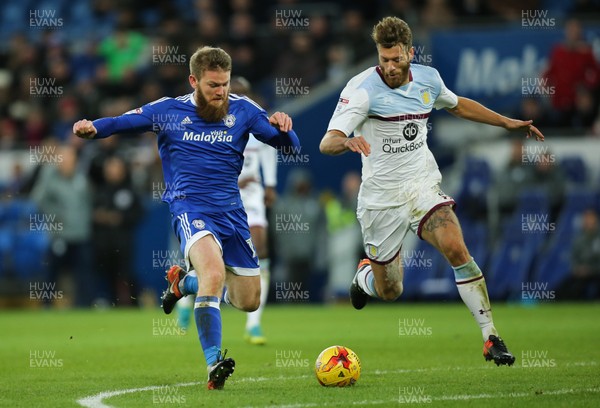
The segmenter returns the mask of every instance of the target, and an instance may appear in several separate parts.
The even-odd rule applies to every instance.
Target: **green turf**
[[[600,305],[547,303],[533,306],[495,305],[495,323],[518,361],[514,367],[498,367],[482,359],[480,331],[463,304],[398,304],[370,305],[359,313],[348,306],[312,306],[294,305],[269,307],[264,316],[264,329],[268,339],[267,346],[250,346],[241,339],[246,315],[224,306],[224,345],[237,363],[235,374],[227,382],[224,391],[206,391],[205,386],[205,368],[194,325],[186,335],[180,336],[160,310],[68,311],[3,311],[0,315],[0,358],[1,364],[0,407],[76,407],[78,399],[104,392],[149,387],[144,390],[104,398],[104,405],[115,407],[250,407],[283,406],[291,408],[331,406],[404,406],[413,401],[417,405],[502,407],[507,406],[600,406]],[[358,354],[362,362],[362,377],[355,386],[341,389],[320,387],[312,371],[314,360],[322,349],[333,344],[347,345]]]

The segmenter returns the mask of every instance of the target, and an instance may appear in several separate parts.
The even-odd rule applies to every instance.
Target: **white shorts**
[[[247,185],[245,188],[240,190],[242,201],[248,217],[248,223],[249,227],[257,227],[255,226],[266,228],[268,224],[266,217],[266,210],[264,202],[264,188],[258,183],[253,182]]]
[[[453,199],[442,192],[438,183],[431,187],[421,189],[415,192],[411,199],[399,206],[385,209],[357,209],[357,218],[360,223],[363,237],[364,250],[368,258],[372,261],[379,264],[386,264],[392,261],[397,256],[401,249],[403,241],[409,229],[417,234],[421,239],[421,230],[424,224],[434,211],[445,204],[454,207],[455,203]]]

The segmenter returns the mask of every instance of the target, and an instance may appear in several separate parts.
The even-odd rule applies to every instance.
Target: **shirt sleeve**
[[[456,94],[455,94],[446,87],[440,75],[436,71],[440,84],[440,91],[434,103],[434,108],[438,110],[444,108],[454,108],[458,103],[458,98]]]
[[[327,130],[338,130],[348,136],[367,119],[369,106],[369,98],[366,89],[357,89],[346,86],[341,94],[337,105],[328,126]]]
[[[159,107],[159,102],[164,102],[163,98],[127,112],[122,115],[115,117],[111,117],[96,119],[93,123],[97,130],[96,139],[105,138],[113,134],[122,133],[128,133],[154,131],[158,127],[154,126],[155,118],[159,118],[165,115],[156,115]]]
[[[288,132],[281,132],[273,126],[270,123],[264,110],[260,109],[254,113],[255,117],[251,122],[249,132],[253,134],[256,139],[277,149],[282,148],[292,147],[297,149],[285,149],[282,151],[293,153],[300,148],[300,143],[296,134],[292,129]]]

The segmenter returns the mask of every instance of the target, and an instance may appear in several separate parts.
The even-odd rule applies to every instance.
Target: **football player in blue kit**
[[[292,119],[286,114],[279,111],[268,117],[264,110],[249,98],[229,93],[232,64],[230,56],[221,48],[201,47],[191,56],[189,82],[194,92],[175,98],[164,97],[117,117],[78,121],[72,128],[77,136],[88,139],[104,138],[113,134],[152,131],[156,133],[166,187],[163,199],[169,205],[172,216],[172,224],[186,262],[187,272],[175,264],[167,273],[168,287],[163,296],[162,305],[165,313],[170,314],[178,299],[188,294],[196,294],[194,313],[198,334],[207,364],[208,378],[208,389],[222,389],[226,379],[234,372],[235,360],[226,357],[221,347],[222,329],[220,309],[221,295],[225,302],[243,311],[255,311],[260,303],[260,272],[258,258],[252,243],[246,215],[242,203],[238,186],[238,178],[243,165],[243,153],[251,133],[260,141],[278,149],[291,151],[300,147],[299,141],[292,127]]]

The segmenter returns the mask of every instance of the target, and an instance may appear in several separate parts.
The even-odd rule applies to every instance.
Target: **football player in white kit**
[[[455,201],[440,190],[441,175],[435,160],[426,143],[428,117],[433,108],[446,110],[457,117],[514,130],[520,130],[542,142],[545,136],[530,121],[522,121],[505,117],[472,100],[457,96],[446,88],[437,70],[429,67],[410,63],[414,55],[411,31],[407,23],[397,17],[386,17],[374,26],[372,35],[378,51],[379,65],[368,69],[352,78],[342,92],[337,106],[320,145],[321,153],[335,156],[349,151],[362,154],[362,182],[358,198],[357,217],[361,225],[364,249],[368,258],[361,261],[350,289],[352,304],[357,309],[363,309],[369,297],[390,301],[397,299],[403,291],[403,271],[400,253],[403,240],[409,229],[438,249],[452,266],[459,293],[481,328],[484,342],[483,353],[486,360],[493,360],[497,365],[504,364],[512,365],[515,359],[499,336],[492,319],[491,309],[484,277],[465,245],[459,222],[453,210]]]

